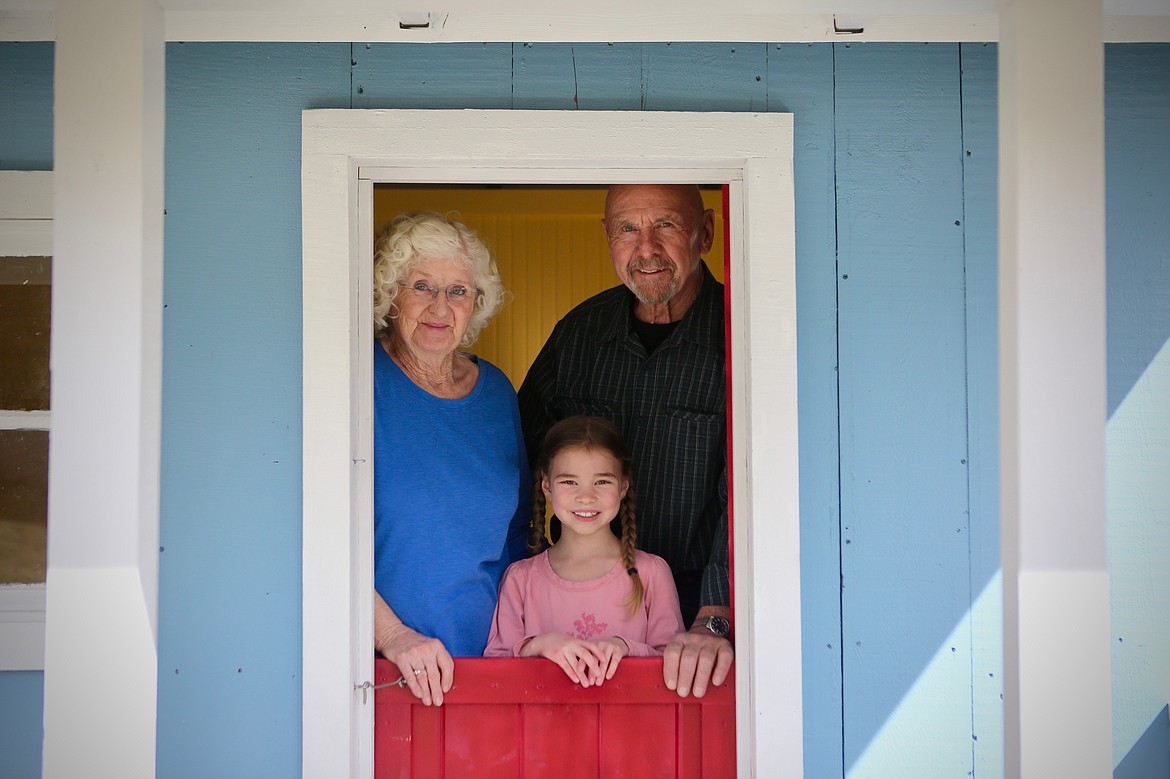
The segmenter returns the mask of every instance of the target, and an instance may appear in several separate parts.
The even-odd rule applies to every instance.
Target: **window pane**
[[[49,433],[45,431],[0,430],[0,583],[36,583],[45,581],[46,561],[48,450]]]
[[[45,410],[49,408],[50,261],[47,257],[16,258],[0,257],[0,410]]]

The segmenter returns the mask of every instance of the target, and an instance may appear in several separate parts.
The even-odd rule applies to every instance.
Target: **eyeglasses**
[[[680,222],[668,219],[659,219],[646,226],[641,226],[628,222],[620,223],[607,233],[610,241],[616,243],[633,243],[641,239],[645,231],[649,231],[648,235],[655,240],[662,241],[673,240],[688,233],[687,227]]]
[[[444,293],[449,305],[470,305],[475,301],[481,292],[478,288],[469,287],[465,285],[458,284],[441,287],[432,286],[423,281],[418,281],[411,284],[399,282],[399,286],[409,291],[415,299],[429,301],[435,300],[440,292]]]

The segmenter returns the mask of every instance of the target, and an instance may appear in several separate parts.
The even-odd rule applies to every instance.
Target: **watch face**
[[[730,624],[728,620],[721,616],[710,616],[706,622],[706,627],[713,633],[722,637],[728,636],[730,630]]]

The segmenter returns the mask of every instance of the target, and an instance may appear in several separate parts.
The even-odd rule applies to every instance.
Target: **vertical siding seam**
[[[770,72],[769,65],[770,57],[770,53],[773,43],[764,43],[764,66],[763,70],[764,88],[764,112],[770,112],[770,82],[769,78]]]
[[[962,224],[960,235],[960,242],[963,261],[963,296],[964,398],[966,429],[964,452],[966,463],[965,477],[966,487],[966,513],[968,569],[967,620],[971,624],[974,602],[974,555],[972,547],[972,535],[971,454],[970,450],[971,434],[971,412],[970,389],[971,376],[970,359],[970,326],[968,300],[968,256],[966,239],[968,223],[966,205],[966,131],[963,88],[963,43],[957,43],[958,98],[960,141],[959,153],[960,169],[960,208]],[[970,776],[974,779],[976,764],[975,719],[975,632],[972,628],[968,633],[968,647],[969,681],[971,690],[970,707],[970,722],[971,740],[970,746],[971,766]]]
[[[836,370],[837,466],[838,560],[839,583],[838,594],[838,616],[839,624],[838,649],[841,684],[840,709],[841,725],[840,735],[841,763],[842,779],[844,779],[846,762],[845,676],[844,649],[845,638],[844,613],[844,594],[842,478],[841,381],[840,366],[840,266],[839,213],[840,205],[838,185],[836,135],[837,91],[836,42],[831,44],[832,106],[830,120],[831,130],[834,207],[833,223],[834,229],[834,319],[835,349],[834,362]]]
[[[574,85],[573,104],[573,110],[579,110],[578,79],[576,65],[574,44],[570,43],[570,52]]]
[[[638,44],[639,48],[639,64],[640,68],[639,77],[640,102],[639,107],[640,111],[646,111],[646,58],[647,54],[646,49],[646,44]]]

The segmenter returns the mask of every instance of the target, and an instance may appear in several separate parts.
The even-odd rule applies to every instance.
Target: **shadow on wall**
[[[1170,277],[1166,244],[1166,204],[1170,199],[1170,146],[1156,139],[1170,116],[1170,85],[1164,77],[1170,64],[1170,46],[1163,44],[1106,46],[1106,185],[1108,410],[1107,443],[1108,540],[1113,638],[1114,755],[1121,758],[1114,771],[1114,779],[1170,779],[1170,713],[1167,668],[1170,644],[1170,574],[1165,564],[1170,548],[1170,488],[1164,476],[1170,460],[1170,415],[1165,404],[1170,390]],[[1158,710],[1152,722],[1145,719]]]
[[[1142,736],[1114,770],[1114,779],[1170,779],[1170,704],[1161,710],[1151,723]]]
[[[1170,778],[1170,741],[1164,708],[1170,692],[1165,671],[1170,652],[1170,573],[1165,564],[1170,551],[1170,485],[1164,477],[1170,464],[1170,416],[1166,411],[1166,398],[1170,396],[1170,338],[1144,370],[1110,418],[1107,427],[1107,465],[1108,547],[1111,594],[1114,756],[1127,755],[1118,767],[1118,776]],[[1121,772],[1126,764],[1149,765],[1145,755],[1156,754],[1145,746],[1152,741],[1160,745],[1162,771]],[[1162,709],[1163,715],[1150,726],[1150,713]]]

